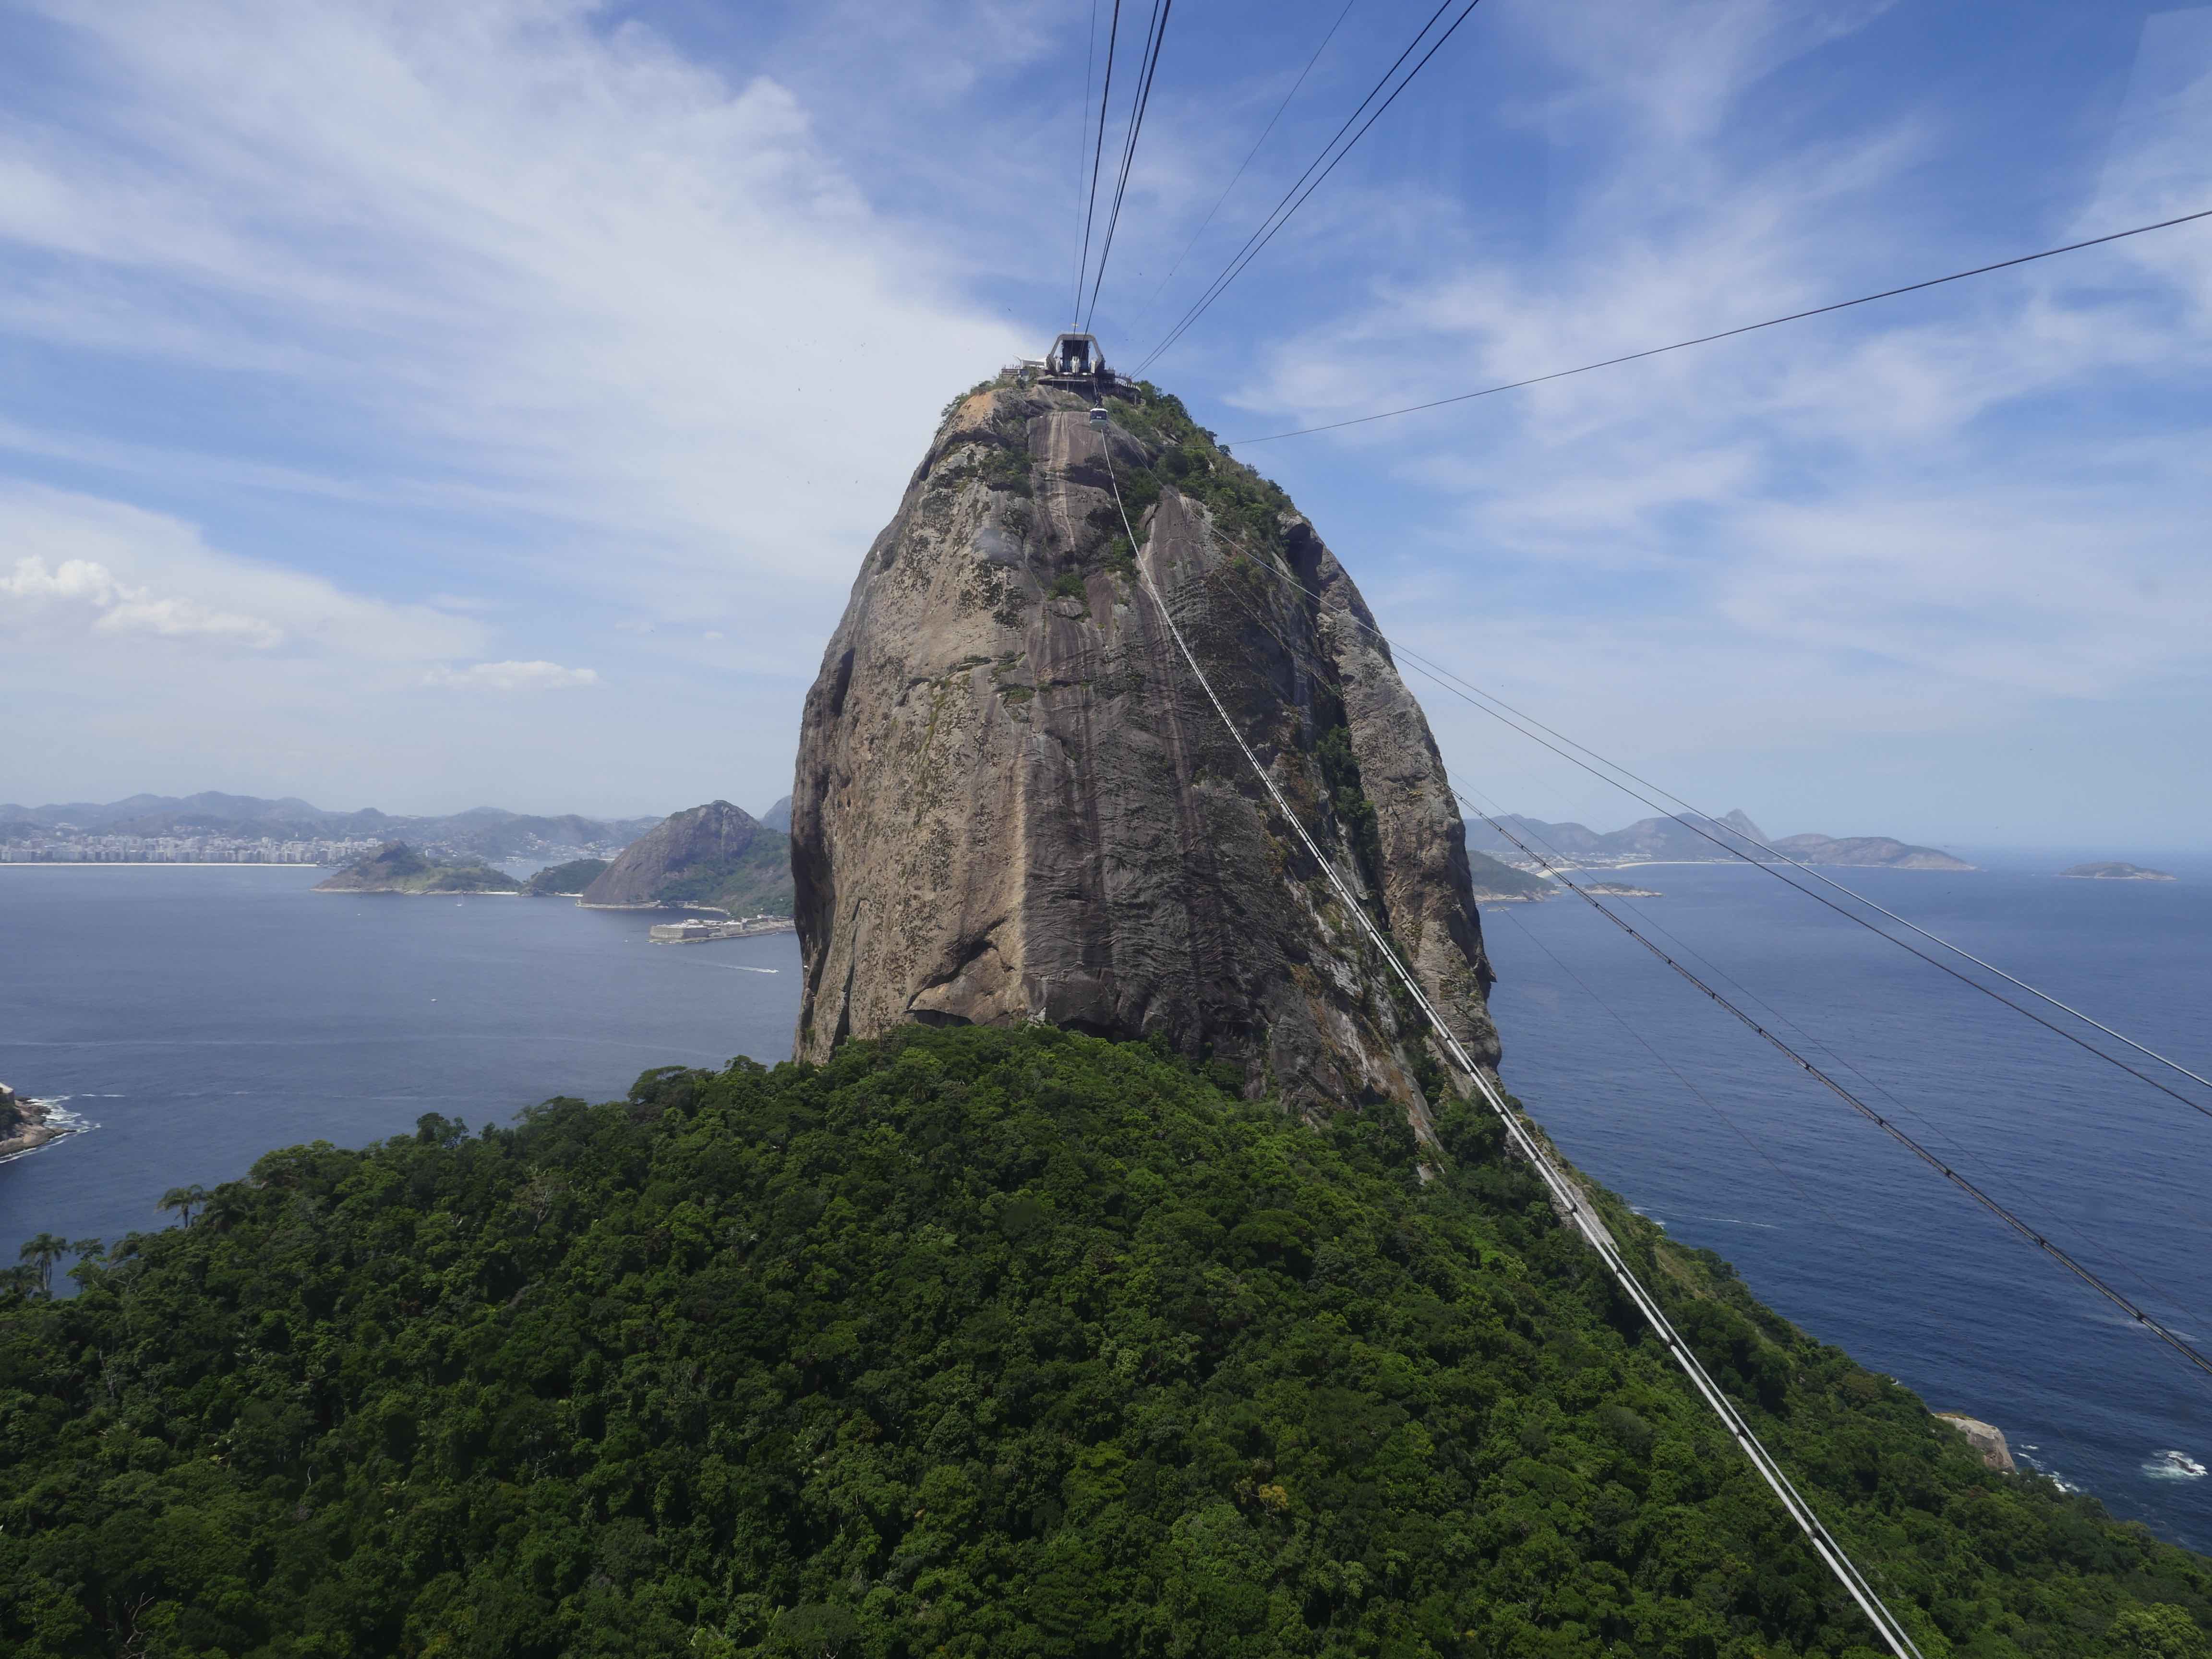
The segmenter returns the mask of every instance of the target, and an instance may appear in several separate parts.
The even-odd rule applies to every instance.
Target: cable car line
[[[2212,1080],[2098,1020],[2086,1013],[1885,907],[1875,900],[1758,838],[1730,827],[1729,834],[1869,908],[2047,1004],[2078,1019],[2172,1071],[2210,1089]],[[1676,803],[1677,811],[1633,791],[1626,792],[1715,844],[1727,848],[1738,859],[1780,877],[1787,884],[1796,885],[1764,860],[1753,858],[1691,820],[1696,818],[1709,823],[1721,822],[1691,803],[1558,732],[1477,687],[1468,684],[1468,689],[1495,703],[1508,713],[1599,762],[1664,799]],[[1407,651],[1406,655],[1424,665],[1424,671],[1440,682],[1458,678]],[[1607,778],[1587,765],[1582,769],[1620,788],[1617,780]],[[2176,1097],[2202,1110],[2205,1109],[2186,1097],[2176,1094]],[[2130,1066],[2132,1075],[2144,1076]],[[2159,1087],[2154,1079],[2143,1079]],[[1473,701],[1462,692],[1462,700]]]
[[[1662,962],[1829,1088],[1834,1091],[1867,1117],[1908,1146],[1917,1155],[2003,1219],[2014,1230],[2062,1261],[2069,1269],[2180,1351],[2201,1369],[2212,1370],[2197,1351],[2143,1311],[2139,1306],[2077,1262],[2061,1248],[2052,1245],[2020,1219],[2009,1206],[1990,1197],[1984,1188],[1955,1172],[1954,1168],[1932,1153],[1915,1138],[1881,1116],[1748,1014],[1738,1004],[1721,994],[1622,919],[1612,908],[1566,878],[1562,871],[1568,862],[1552,848],[1556,864],[1508,830],[1456,785],[1448,785],[1454,795],[1544,868],[1546,874],[1573,891]],[[1811,1045],[1819,1048],[1838,1064],[1858,1076],[1862,1081],[1887,1097],[1899,1112],[1909,1113],[1922,1123],[1924,1132],[1956,1145],[1941,1127],[1906,1105],[1878,1080],[1869,1078],[1846,1057],[1838,1054],[1814,1034],[1806,1030],[1784,1012],[1773,1008],[1691,948],[1668,935],[1665,929],[1638,912],[1638,917],[1650,931],[1667,938],[1682,955],[1698,958],[1713,976],[1728,981],[1745,1000],[1758,1003],[1779,1022],[1791,1026]],[[1720,1111],[1674,1067],[1563,963],[1522,926],[1522,931],[1583,988],[1693,1094],[1779,1173],[1784,1173],[1749,1136]],[[1224,584],[1218,589],[1297,662],[1306,656]],[[2133,1263],[2106,1245],[2106,1249],[2136,1282],[2156,1294],[2166,1294],[2153,1285]],[[1531,831],[1530,836],[1540,844],[1547,845],[1541,836]],[[1307,665],[1309,672],[1317,672],[1312,665]],[[1794,1187],[1796,1183],[1784,1174]]]
[[[1292,430],[1233,440],[1236,444],[1249,445],[1330,431],[1485,398],[1698,346],[1929,289],[2210,217],[2212,208],[2154,222],[1881,291],[1607,359],[1420,404]]]
[[[1419,653],[1390,641],[1377,626],[1351,615],[1352,624],[1366,630],[1458,698],[1615,788],[1620,789],[1724,851],[2048,1030],[2201,1115],[2212,1118],[2212,1109],[1917,946],[1786,874],[1778,863],[1784,863],[1876,912],[2187,1078],[2212,1086],[2197,1073],[1833,879],[1747,835],[1741,837],[1779,861],[1770,864],[1704,828],[1696,819],[1716,820],[1654,784],[1527,715]],[[1268,558],[1254,557],[1253,564],[1318,602],[1322,597]],[[1685,808],[1678,812],[1568,750],[1577,750]]]
[[[1577,1184],[1567,1180],[1552,1157],[1466,1050],[1330,859],[1326,857],[1235,724],[1139,558],[1137,577],[1196,681],[1281,817],[1322,872],[1348,914],[1421,1011],[1447,1052],[1501,1124],[1509,1139],[1543,1181],[1554,1202],[1592,1249],[1776,1496],[1822,1561],[1899,1659],[1923,1659],[1911,1638],[1802,1495],[1636,1275]],[[1103,422],[1097,422],[1109,484],[1132,549],[1139,545],[1120,491]]]
[[[1776,1160],[1763,1145],[1717,1105],[1640,1031],[1508,908],[1502,913],[1527,942],[1542,954],[1663,1068],[1693,1097],[1742,1142],[1796,1193],[1800,1200],[1823,1218],[1833,1231],[1847,1238],[1863,1253],[1872,1255],[1864,1239]]]
[[[1156,71],[1173,0],[1156,0],[1148,25],[1139,88],[1133,100],[1132,113],[1122,148],[1112,207],[1083,328],[1089,329],[1110,252]]]
[[[1646,932],[1666,942],[1674,953],[1700,964],[1708,975],[1732,989],[1739,1000],[1765,1012],[1774,1022],[1795,1032],[1806,1044],[1861,1081],[1866,1088],[1889,1102],[1896,1113],[1910,1117],[1920,1125],[1923,1133],[1948,1148],[1954,1157],[1967,1157],[1968,1152],[1940,1121],[1907,1103],[1881,1080],[1784,1010],[1760,996],[1632,902],[1614,896],[1613,903],[1633,915]],[[2169,1292],[2154,1285],[2128,1255],[2123,1254],[2107,1238],[2098,1241],[2101,1254],[2124,1270],[2129,1277],[2146,1291],[2172,1299]],[[1573,867],[1571,860],[1543,837],[1523,824],[1522,829],[1539,847],[1548,848],[1559,867]],[[1531,931],[1507,913],[1527,938],[1553,956]],[[2018,1203],[2016,1190],[2008,1201]],[[1572,970],[1561,963],[1562,969],[1572,976]],[[1987,1184],[1995,1188],[1998,1183],[1993,1180]],[[1470,791],[1479,798],[1483,791]],[[1676,1069],[1663,1060],[1671,1072]],[[1596,998],[1601,1006],[1605,1006],[1601,998]]]
[[[1114,0],[1109,28],[1109,38],[1091,173],[1082,246],[1078,264],[1074,308],[1071,314],[1071,329],[1080,329],[1083,278],[1089,266],[1088,250],[1091,242],[1114,66],[1121,0]],[[1093,32],[1095,40],[1095,3]]]
[[[1357,0],[1346,0],[1345,5],[1281,101],[1235,173],[1162,279],[1149,304],[1156,305],[1167,286],[1235,189],[1339,29]]]
[[[2017,1215],[1863,1101],[1619,916],[1597,896],[1581,887],[1455,787],[1452,793],[1497,832],[1545,867],[1545,871],[1672,969],[1856,1111],[1874,1123],[2012,1229],[2124,1312],[2208,1376],[2212,1376],[2212,1362],[2183,1338],[2021,1218]]]
[[[1096,68],[1096,25],[1099,0],[1091,0],[1090,26],[1086,38],[1086,64],[1083,100],[1078,109],[1084,119],[1080,140],[1090,139],[1088,111],[1091,91]],[[1087,259],[1089,216],[1086,213],[1085,230],[1074,273],[1070,327],[1075,327],[1082,308],[1082,283]],[[1080,187],[1084,173],[1079,141],[1077,184]],[[1092,171],[1094,200],[1095,197],[1096,160],[1095,156]]]
[[[1481,0],[1467,0],[1463,9],[1340,149],[1337,143],[1377,95],[1454,1],[1444,0],[1412,41],[1255,232],[1189,310],[1136,367],[1139,375],[1196,322],[1336,167],[1463,22]]]

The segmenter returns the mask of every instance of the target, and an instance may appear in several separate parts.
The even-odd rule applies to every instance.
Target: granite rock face
[[[843,1037],[874,1036],[904,1021],[1004,1024],[1036,1018],[1114,1037],[1158,1036],[1184,1054],[1231,1063],[1255,1097],[1273,1089],[1304,1110],[1393,1100],[1425,1131],[1436,1073],[1419,1019],[1267,798],[1136,578],[1140,562],[1188,636],[1239,732],[1480,1062],[1495,1065],[1498,1041],[1485,1004],[1489,979],[1460,817],[1429,729],[1346,573],[1280,491],[1223,453],[1170,398],[1111,391],[1112,427],[1088,424],[1089,396],[1005,378],[957,403],[866,561],[806,703],[792,802],[793,861],[805,981],[796,1053],[819,1060]],[[1115,477],[1137,532],[1131,547],[1111,488]]]
[[[787,838],[726,801],[719,800],[674,814],[629,846],[585,889],[578,902],[589,908],[722,908],[734,915],[763,911],[787,915],[791,896]]]

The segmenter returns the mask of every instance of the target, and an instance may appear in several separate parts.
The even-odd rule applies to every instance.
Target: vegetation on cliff
[[[400,842],[386,843],[319,884],[314,891],[329,892],[424,894],[514,893],[523,890],[521,882],[487,865],[477,861],[434,862]]]
[[[1320,1128],[1237,1097],[1156,1048],[1028,1029],[908,1029],[814,1066],[647,1073],[624,1103],[556,1101],[477,1136],[442,1117],[368,1152],[291,1148],[209,1196],[196,1219],[79,1266],[75,1298],[48,1301],[25,1274],[0,1316],[0,1648],[16,1655],[793,1655],[1861,1656],[1866,1634],[1768,1496],[1480,1118],[1446,1112],[1447,1168],[1425,1183],[1398,1113],[1341,1114]],[[1907,1394],[1759,1309],[1714,1256],[1683,1250],[1607,1200],[1608,1218],[1686,1333],[1936,1656],[2204,1655],[2212,1567],[2040,1480],[1996,1475]]]

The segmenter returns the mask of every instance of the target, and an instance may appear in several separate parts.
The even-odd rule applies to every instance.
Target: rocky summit
[[[1230,719],[1476,1057],[1496,1063],[1486,959],[1462,825],[1432,736],[1351,578],[1281,490],[1231,458],[1169,397],[1142,386],[1107,386],[1108,427],[1091,422],[1091,392],[1008,374],[956,400],[862,568],[805,706],[791,809],[796,911],[805,977],[797,1054],[820,1060],[844,1037],[876,1036],[903,1023],[1010,1024],[1035,1019],[1108,1037],[1158,1037],[1182,1054],[1228,1064],[1249,1095],[1273,1091],[1305,1110],[1388,1100],[1402,1103],[1421,1132],[1440,1076],[1419,1019],[1267,794],[1182,657],[1139,572],[1149,576],[1213,681]]]

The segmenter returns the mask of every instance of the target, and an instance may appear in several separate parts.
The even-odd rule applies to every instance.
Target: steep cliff
[[[674,814],[629,846],[585,889],[578,902],[588,908],[704,908],[726,909],[733,915],[790,914],[791,893],[787,836],[761,824],[742,810],[720,800]]]
[[[1222,452],[1173,399],[1139,387],[1110,392],[1111,428],[1088,424],[1089,396],[1004,377],[957,402],[865,562],[806,702],[792,805],[796,910],[805,977],[797,1053],[820,1060],[845,1036],[875,1036],[902,1022],[1009,1024],[1035,1018],[1104,1036],[1158,1036],[1179,1051],[1230,1063],[1252,1095],[1273,1088],[1302,1107],[1397,1100],[1422,1127],[1437,1077],[1418,1024],[1263,791],[1179,655],[1137,572],[1141,562],[1213,679],[1231,718],[1476,1056],[1495,1063],[1485,958],[1461,823],[1431,733],[1349,576],[1284,494]],[[1124,536],[1107,463],[1107,444],[1139,546]]]

